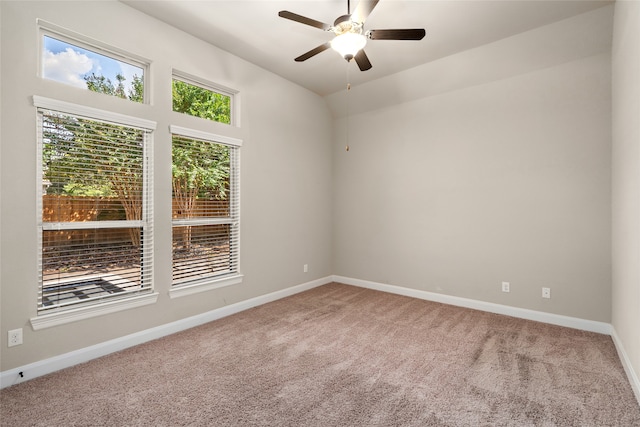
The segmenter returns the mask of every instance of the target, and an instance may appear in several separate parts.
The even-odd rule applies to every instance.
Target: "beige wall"
[[[614,34],[612,54],[613,58],[613,128],[613,173],[612,178],[613,198],[612,257],[613,261],[612,324],[637,376],[640,372],[640,169],[640,3],[636,1],[617,1],[615,8]],[[640,399],[640,390],[635,391]]]
[[[576,59],[570,51],[565,62],[560,56],[544,67],[532,66],[530,70],[472,85],[466,77],[487,64],[472,62],[440,78],[461,75],[459,89],[354,115],[348,119],[350,152],[345,152],[346,118],[336,121],[334,155],[334,271],[337,275],[608,323],[611,319],[610,214],[611,135],[610,110],[610,56],[607,45],[604,52]],[[510,39],[502,43],[459,54],[467,58],[490,58],[510,53]],[[410,80],[418,92],[430,84],[438,63],[407,71],[412,76],[424,70],[426,78]],[[536,43],[535,36],[545,38],[545,28],[518,36],[525,47]],[[605,23],[594,30],[610,28],[612,9],[596,12]],[[552,299],[541,299],[541,287],[550,287]],[[501,281],[511,282],[511,293],[501,293]],[[360,100],[356,91],[349,103],[358,105]],[[404,81],[402,73],[393,77],[393,82]],[[558,34],[555,23],[550,30]]]
[[[1,367],[2,371],[215,309],[230,304],[330,275],[331,186],[326,174],[331,166],[331,117],[323,100],[315,94],[142,14],[119,2],[3,2],[1,8],[2,101],[1,150],[1,287]],[[155,138],[155,288],[160,294],[158,302],[153,305],[34,332],[28,320],[36,315],[37,253],[35,197],[36,179],[36,137],[35,110],[31,103],[31,95],[50,97],[141,117],[158,122]],[[244,275],[243,284],[170,300],[168,294],[171,276],[170,123],[243,139],[241,185],[241,270]],[[151,81],[152,105],[139,105],[42,80],[36,76],[38,52],[37,17],[152,60]],[[241,129],[234,129],[171,112],[170,78],[173,68],[241,91]],[[24,328],[24,345],[10,348],[6,346],[7,329]],[[309,273],[303,273],[303,264],[309,264]]]

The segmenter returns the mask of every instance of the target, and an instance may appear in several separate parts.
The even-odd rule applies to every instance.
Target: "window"
[[[48,29],[48,27],[57,28],[53,25],[40,22],[42,31],[41,58],[41,68],[40,73],[43,78],[60,82],[76,87],[110,95],[137,102],[145,102],[144,85],[146,62],[130,58],[124,54],[115,53],[115,49],[106,47],[100,48],[94,46],[100,43],[89,41],[84,43],[76,39]],[[77,34],[77,38],[83,38]]]
[[[232,124],[232,104],[234,96],[234,92],[229,89],[219,89],[216,85],[197,82],[192,78],[174,75],[172,82],[172,89],[173,111],[226,124]]]
[[[239,282],[239,149],[241,141],[234,139],[178,127],[172,125],[172,178],[173,196],[172,200],[173,262],[173,287],[191,289],[196,286],[203,290]]]
[[[151,142],[154,123],[125,116],[34,96],[34,103],[38,108],[38,232],[40,245],[38,302],[37,306],[39,315],[131,297],[150,292],[151,286],[153,230],[152,231]]]

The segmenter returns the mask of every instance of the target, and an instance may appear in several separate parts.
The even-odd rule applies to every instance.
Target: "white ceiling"
[[[120,0],[132,7],[298,84],[322,96],[344,90],[347,73],[352,84],[364,83],[520,33],[610,4],[613,0],[515,0],[505,1],[469,0],[465,1],[451,0],[428,1],[422,0],[381,0],[365,23],[365,29],[406,28],[425,28],[427,35],[422,41],[369,40],[365,50],[374,68],[361,73],[353,62],[350,66],[335,51],[327,50],[304,62],[294,62],[294,58],[331,39],[332,33],[278,17],[278,11],[286,10],[329,24],[347,11],[347,0],[299,1],[239,0],[192,1],[188,0]],[[352,12],[359,0],[352,0]]]

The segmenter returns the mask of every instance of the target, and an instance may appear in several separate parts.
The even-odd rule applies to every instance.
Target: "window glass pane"
[[[106,296],[115,296],[124,295],[128,292],[141,290],[141,277],[142,261],[140,248],[132,243],[140,240],[141,228],[110,228],[52,231],[43,231],[42,242],[42,290],[39,303],[41,309],[104,298]]]
[[[139,66],[49,36],[44,34],[43,39],[42,64],[42,76],[47,79],[53,80],[73,86],[138,102],[144,102],[144,69]]]
[[[239,265],[239,194],[238,147],[178,135],[174,135],[172,140],[173,228],[173,285],[205,284],[218,277],[238,273]]]
[[[143,181],[143,148],[144,134],[142,130],[51,112],[42,116],[42,214],[44,222],[69,222],[88,221],[141,220]]]
[[[224,94],[199,86],[187,83],[173,78],[172,85],[173,111],[174,111],[227,124],[231,124],[231,96]]]
[[[173,218],[221,217],[229,217],[230,163],[230,147],[220,144],[173,135],[172,149]]]
[[[233,263],[229,247],[230,235],[230,224],[221,225],[189,226],[173,226],[173,284],[178,285],[188,282],[196,281],[230,273]]]

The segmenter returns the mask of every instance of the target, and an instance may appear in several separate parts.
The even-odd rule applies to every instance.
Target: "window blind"
[[[40,244],[39,268],[38,311],[43,312],[84,304],[94,304],[151,290],[152,247],[153,241],[152,219],[151,162],[151,130],[42,108],[38,108],[39,195],[38,200],[40,214],[38,231]]]
[[[177,286],[205,283],[217,278],[239,273],[239,147],[209,140],[174,134],[172,138],[172,175],[173,197],[172,202],[173,228],[173,285]]]

